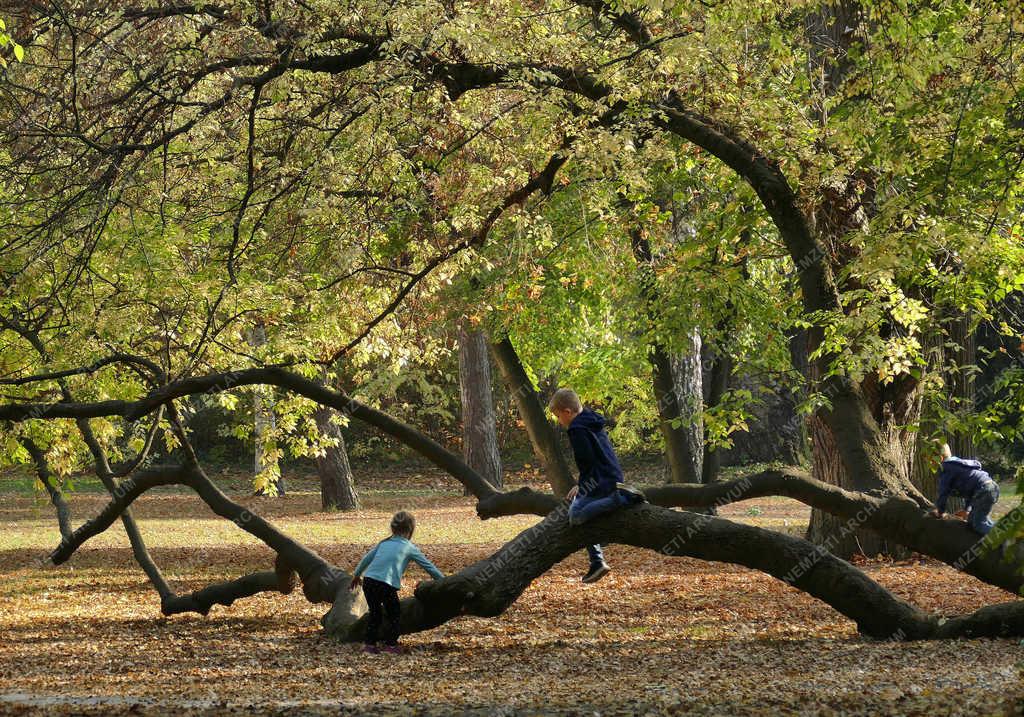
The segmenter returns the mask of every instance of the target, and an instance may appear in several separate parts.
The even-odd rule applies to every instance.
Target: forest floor
[[[299,594],[259,596],[201,616],[160,617],[158,599],[131,558],[124,532],[117,526],[86,544],[68,564],[53,569],[40,561],[59,539],[50,506],[15,476],[0,477],[0,714],[504,714],[684,714],[717,715],[781,714],[1024,715],[1024,642],[1015,639],[909,643],[877,642],[859,637],[852,622],[815,600],[757,571],[613,546],[607,552],[614,571],[599,584],[580,585],[586,554],[576,554],[536,581],[510,610],[497,619],[464,618],[433,631],[404,637],[409,654],[369,656],[320,636],[318,620],[328,607],[309,605]],[[281,498],[250,498],[245,483],[226,475],[219,479],[232,495],[336,564],[351,569],[365,550],[385,534],[388,517],[398,507],[415,510],[419,526],[414,540],[447,573],[488,555],[537,518],[526,516],[482,522],[476,519],[472,499],[457,494],[443,477],[426,471],[396,479],[362,480],[362,511],[322,513],[314,483],[304,478],[291,480],[293,490]],[[271,552],[179,489],[147,493],[134,509],[153,556],[181,592],[272,565]],[[934,561],[863,561],[862,569],[898,595],[928,610],[953,615],[1012,597]],[[799,534],[810,511],[792,500],[774,498],[747,501],[721,509],[723,517]],[[70,501],[76,523],[98,511],[104,497],[84,483]],[[413,566],[407,576],[404,595],[424,576]],[[1003,512],[1018,502],[1008,485],[1000,505]]]

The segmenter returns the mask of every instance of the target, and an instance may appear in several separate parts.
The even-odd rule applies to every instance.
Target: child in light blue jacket
[[[397,653],[401,651],[398,645],[400,608],[397,591],[401,588],[401,579],[410,560],[415,561],[435,579],[444,578],[443,574],[411,541],[415,526],[415,516],[405,511],[398,511],[391,520],[392,535],[380,543],[366,554],[355,569],[351,584],[353,589],[362,583],[369,610],[364,649],[368,652],[378,652],[378,638],[384,643],[383,651]]]

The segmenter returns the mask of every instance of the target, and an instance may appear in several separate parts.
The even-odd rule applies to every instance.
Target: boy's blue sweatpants
[[[598,497],[583,496],[577,495],[570,504],[568,516],[570,525],[579,525],[630,503],[629,499],[617,490],[610,495]],[[595,544],[587,547],[591,563],[593,565],[603,562],[604,556],[600,545]]]

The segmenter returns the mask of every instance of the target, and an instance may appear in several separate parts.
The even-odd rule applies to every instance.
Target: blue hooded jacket
[[[572,421],[567,430],[577,466],[580,472],[578,495],[586,497],[598,498],[610,495],[615,492],[617,484],[623,482],[623,473],[614,449],[604,428],[606,423],[604,417],[589,409],[584,409]]]
[[[960,496],[969,502],[976,490],[991,479],[988,473],[983,470],[980,462],[973,459],[965,459],[954,456],[942,462],[941,467],[936,505],[939,512],[945,512],[947,501],[950,495]]]

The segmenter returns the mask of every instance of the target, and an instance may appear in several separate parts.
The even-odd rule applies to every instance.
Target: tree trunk
[[[859,521],[840,518],[819,509],[813,509],[807,533],[807,539],[838,556],[846,558],[859,554],[871,557],[881,554],[899,554],[905,552],[901,547],[894,544],[872,531],[861,528]],[[831,431],[820,417],[812,416],[808,423],[812,440],[813,461],[813,477],[823,482],[852,490],[856,489],[848,477]]]
[[[706,398],[705,402],[708,407],[714,407],[720,404],[728,388],[733,366],[732,358],[727,352],[719,350],[712,353],[710,349],[706,352],[709,356],[708,362],[711,366],[706,383]],[[702,464],[702,473],[700,483],[711,483],[718,480],[721,468],[722,451],[710,446],[705,446]]]
[[[919,382],[909,377],[896,378],[891,384],[882,384],[875,373],[869,373],[859,386],[844,380],[841,384],[830,383],[829,388],[844,384],[851,395],[841,396],[832,410],[819,410],[809,421],[813,455],[813,475],[819,480],[852,490],[863,491],[883,491],[895,495],[907,495],[921,503],[928,502],[910,481],[917,458],[917,431],[913,429],[921,419],[923,392]],[[807,538],[844,558],[860,553],[872,557],[880,553],[900,558],[908,553],[903,547],[862,528],[862,524],[839,521],[822,511],[814,510],[808,530]],[[861,440],[860,450],[871,464],[885,467],[873,475],[859,472],[851,476],[848,456],[843,454],[842,441],[847,441],[847,451],[855,427],[868,425],[874,430]],[[861,404],[859,410],[866,415],[850,416],[851,406],[855,401]]]
[[[322,446],[322,451],[316,458],[323,510],[354,510],[360,507],[342,433],[341,428],[332,418],[334,412],[329,408],[319,405],[314,415],[321,439],[326,444]]]
[[[695,476],[703,476],[704,438],[703,410],[704,404],[703,379],[702,342],[700,331],[695,329],[687,336],[688,344],[687,348],[674,354],[672,358],[672,368],[676,394],[690,455],[693,462],[693,471]]]
[[[465,462],[495,487],[500,489],[503,485],[501,461],[497,437],[496,420],[493,406],[492,381],[486,338],[483,332],[469,329],[465,321],[461,321],[458,328],[459,352],[459,377],[463,427],[463,453]]]
[[[36,467],[37,475],[48,494],[56,513],[60,533],[63,538],[68,538],[72,533],[70,509],[57,482],[57,478],[53,475],[46,457],[46,452],[31,439],[23,436],[20,441],[29,453]]]
[[[566,458],[553,427],[546,416],[546,411],[510,339],[507,336],[491,345],[492,354],[523,420],[535,455],[541,462],[555,495],[560,497],[565,495],[575,483]]]
[[[659,418],[659,427],[665,444],[666,456],[669,467],[669,482],[684,483],[700,482],[700,475],[697,471],[698,463],[692,451],[692,434],[683,415],[677,390],[677,382],[674,377],[671,356],[660,346],[651,346],[649,358],[652,369],[652,382]]]

